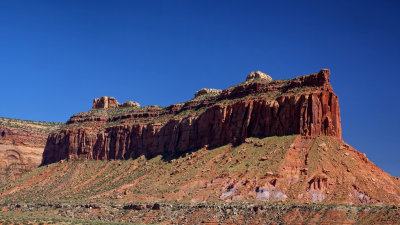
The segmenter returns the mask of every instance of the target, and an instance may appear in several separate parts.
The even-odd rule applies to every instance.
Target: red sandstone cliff
[[[37,167],[41,164],[43,152],[47,141],[48,133],[58,128],[62,124],[20,120],[4,118],[0,118],[0,183],[8,181],[16,175],[18,175],[23,171]]]
[[[320,72],[286,81],[259,81],[247,82],[225,90],[216,96],[196,98],[183,104],[179,104],[164,108],[151,108],[114,114],[108,111],[117,109],[104,109],[91,111],[71,117],[66,128],[60,131],[49,135],[43,157],[43,164],[55,162],[63,159],[74,158],[97,159],[122,159],[133,158],[143,155],[150,157],[160,154],[169,153],[181,153],[206,146],[217,146],[229,143],[239,144],[243,142],[246,137],[257,136],[280,136],[294,134],[300,134],[306,136],[328,135],[341,139],[340,113],[337,96],[333,92],[329,80],[330,74],[329,70],[321,70]]]
[[[329,80],[330,74],[327,69],[317,73],[288,80],[272,80],[266,75],[252,78],[238,85],[222,91],[206,89],[196,93],[194,98],[189,101],[167,107],[150,106],[141,108],[136,104],[119,105],[114,98],[102,98],[94,101],[94,109],[72,116],[63,129],[52,132],[47,139],[42,162],[46,164],[65,159],[136,159],[132,160],[101,162],[61,162],[39,168],[40,173],[28,174],[22,183],[16,183],[0,190],[0,199],[13,199],[58,200],[73,201],[77,198],[89,200],[98,199],[117,199],[122,202],[143,201],[166,201],[209,202],[222,201],[313,202],[356,204],[400,204],[400,184],[398,178],[389,175],[372,163],[367,157],[342,141],[338,98],[333,92]],[[33,143],[38,140],[33,133],[23,133],[19,124],[17,132],[0,132],[3,141],[15,137],[20,141],[27,137]],[[140,156],[157,157],[147,160]],[[117,103],[110,107],[109,99]],[[30,193],[45,193],[40,195]]]

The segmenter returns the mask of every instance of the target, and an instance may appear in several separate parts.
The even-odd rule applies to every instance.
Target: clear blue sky
[[[335,92],[339,95],[344,140],[368,156],[374,162],[392,175],[400,176],[400,93],[400,77],[399,73],[400,53],[400,1],[198,1],[181,0],[105,1],[34,1],[2,0],[0,4],[0,66],[2,103],[0,109],[0,116],[23,119],[47,121],[66,121],[70,115],[90,109],[93,98],[106,95],[116,97],[120,103],[131,99],[145,105],[155,104],[165,106],[190,99],[195,91],[204,87],[223,89],[243,81],[251,70],[262,70],[276,79],[292,78],[298,75],[316,72],[323,68],[332,69],[331,81]]]

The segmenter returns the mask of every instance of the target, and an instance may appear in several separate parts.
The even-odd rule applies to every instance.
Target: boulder
[[[246,81],[250,80],[259,79],[265,80],[269,82],[273,81],[272,80],[272,78],[268,75],[260,71],[253,71],[247,76]]]
[[[124,102],[125,103],[119,105],[119,107],[134,107],[139,108],[141,107],[139,103],[137,102],[129,101],[128,101]]]
[[[195,98],[203,95],[212,93],[217,95],[223,92],[221,91],[223,90],[216,89],[204,88],[200,90],[195,93]]]

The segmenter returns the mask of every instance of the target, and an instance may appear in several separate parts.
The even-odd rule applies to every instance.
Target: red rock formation
[[[93,100],[93,104],[92,109],[107,109],[111,108],[128,107],[140,107],[140,104],[136,102],[131,101],[127,101],[121,104],[119,104],[117,100],[113,97],[112,97],[102,96],[104,97],[97,98]]]
[[[104,96],[103,97],[97,98],[93,100],[93,104],[92,109],[105,108],[116,108],[120,105],[114,97],[110,97]]]
[[[206,146],[217,146],[229,143],[243,143],[246,137],[257,136],[268,136],[298,134],[306,136],[326,135],[341,138],[340,113],[337,96],[333,92],[329,80],[329,70],[322,70],[318,73],[299,77],[289,81],[253,82],[248,83],[224,90],[219,96],[199,101],[190,101],[182,105],[174,105],[165,109],[157,108],[115,116],[89,116],[85,114],[73,116],[68,122],[70,126],[59,132],[50,134],[43,157],[43,163],[49,163],[68,158],[103,159],[125,159],[142,155],[150,157],[160,154],[169,153],[181,153]],[[93,107],[95,108],[103,102],[95,100]],[[117,121],[121,123],[107,126],[107,123]],[[179,116],[185,112],[189,112],[188,116]],[[82,122],[89,122],[89,125],[82,126]],[[154,121],[156,118],[162,122]]]
[[[24,129],[25,128],[20,128],[3,125],[0,124],[0,145],[8,144],[12,144],[24,146],[37,147],[41,147],[43,148],[46,142],[47,138],[47,134],[48,133],[39,131]]]
[[[42,156],[49,132],[57,128],[62,124],[18,120],[14,119],[0,118],[0,183],[11,180],[22,172],[36,167],[40,165],[42,161]]]

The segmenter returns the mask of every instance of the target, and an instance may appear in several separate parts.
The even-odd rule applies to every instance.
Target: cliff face
[[[400,204],[400,180],[384,172],[371,162],[367,157],[342,141],[338,98],[333,92],[329,80],[330,74],[327,69],[317,73],[288,80],[271,80],[256,76],[240,84],[222,91],[207,91],[186,102],[165,107],[151,106],[141,108],[134,104],[123,107],[101,107],[73,115],[63,128],[52,131],[47,138],[42,163],[50,165],[37,168],[36,172],[23,175],[20,181],[0,187],[0,199],[17,202],[29,199],[33,201],[44,201],[62,200],[68,202],[79,200],[85,202],[95,200],[123,202],[152,202],[159,201],[206,202],[229,201],[269,202],[280,201],[293,203],[306,202],[319,202],[341,204]],[[109,161],[72,160],[64,163],[64,159],[92,159]],[[11,132],[5,132],[5,137],[11,137]],[[116,161],[109,159],[131,159]]]
[[[329,80],[330,70],[321,70],[320,72],[306,76],[301,76],[292,80],[265,82],[261,80],[249,81],[210,96],[201,96],[183,104],[177,104],[166,108],[154,107],[117,111],[121,109],[108,109],[94,110],[74,116],[67,122],[68,126],[59,132],[51,133],[48,138],[43,156],[43,164],[55,162],[64,159],[80,158],[89,159],[120,159],[135,158],[141,155],[149,157],[166,153],[181,153],[207,146],[220,146],[228,143],[241,144],[247,137],[256,136],[262,137],[269,136],[279,136],[297,134],[308,136],[326,135],[341,139],[340,113],[337,96],[333,92]]]
[[[0,183],[11,179],[16,175],[18,175],[22,172],[33,168],[39,166],[42,161],[42,156],[47,140],[48,134],[62,125],[62,124],[19,120],[4,118],[0,118]]]

